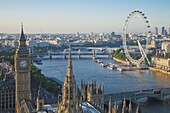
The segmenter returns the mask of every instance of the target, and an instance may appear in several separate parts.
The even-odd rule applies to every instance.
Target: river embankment
[[[118,59],[114,57],[113,56],[113,60],[119,63],[122,63],[124,65],[128,65],[128,62]]]
[[[148,69],[152,71],[161,72],[161,73],[170,75],[170,72],[168,72],[165,70],[160,69],[152,67],[148,67]],[[124,65],[128,65],[128,62],[118,59],[114,57],[113,56],[113,60]]]

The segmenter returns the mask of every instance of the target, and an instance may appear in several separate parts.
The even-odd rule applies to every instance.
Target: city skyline
[[[11,1],[9,0],[5,1],[1,1],[0,16],[0,33],[19,33],[18,29],[20,28],[20,24],[23,22],[27,33],[74,33],[78,32],[82,33],[99,32],[97,33],[104,32],[110,32],[114,31],[119,33],[122,32],[124,22],[130,13],[135,10],[139,10],[145,13],[150,23],[151,27],[151,31],[154,32],[154,27],[158,27],[160,34],[162,25],[168,30],[170,26],[170,15],[168,12],[170,9],[169,7],[170,1],[166,0],[162,1],[156,1],[152,0],[148,1],[144,0],[142,1],[128,0],[129,1],[124,0],[120,1],[116,0],[110,0],[106,1],[98,0],[89,1],[91,0],[81,1],[76,0],[68,1],[69,0],[61,1],[53,1],[55,0],[47,1],[41,1],[39,0],[35,1],[31,0],[27,1]],[[132,26],[137,28],[136,31],[141,31],[142,26],[138,26],[134,24],[136,22],[131,22]]]

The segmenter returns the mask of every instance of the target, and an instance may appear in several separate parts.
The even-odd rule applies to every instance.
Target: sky
[[[74,33],[78,32],[83,33],[91,33],[89,32],[99,33],[103,32],[109,33],[113,31],[117,33],[121,33],[123,29],[124,23],[127,17],[132,11],[137,10],[142,11],[146,15],[152,31],[156,25],[160,30],[163,25],[167,30],[170,26],[170,0],[0,0],[0,33],[19,33],[22,21],[24,25],[24,31],[27,33]],[[141,32],[144,25],[141,19],[136,19],[134,18],[130,24],[131,28],[128,28]],[[137,20],[140,24],[136,24]]]

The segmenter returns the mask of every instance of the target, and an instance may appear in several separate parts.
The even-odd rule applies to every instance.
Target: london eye
[[[150,41],[149,36],[150,38],[150,32],[151,34],[149,22],[147,19],[147,18],[143,12],[139,11],[134,11],[130,13],[125,21],[125,23],[123,29],[123,46],[126,57],[131,64],[135,65],[140,67],[140,65],[144,60],[145,62],[145,58],[147,61],[149,65],[150,63],[147,57],[146,52],[147,47]],[[143,47],[141,45],[139,40],[137,40],[138,46],[140,51],[141,57],[138,59],[137,60],[132,58],[129,52],[127,44],[127,37],[129,24],[130,22],[134,17],[140,17],[143,21],[145,25],[144,27],[145,27],[146,44],[145,49],[143,49]]]

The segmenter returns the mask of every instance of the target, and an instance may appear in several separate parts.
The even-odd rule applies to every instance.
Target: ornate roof
[[[23,30],[23,23],[21,26],[21,34],[20,41],[26,41]]]

